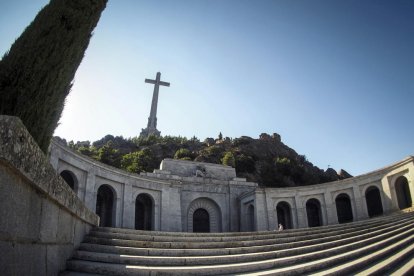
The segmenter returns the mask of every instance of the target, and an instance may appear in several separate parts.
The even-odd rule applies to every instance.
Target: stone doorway
[[[286,202],[279,202],[277,205],[276,209],[277,215],[278,224],[282,224],[285,230],[286,229],[291,229],[293,228],[292,224],[291,209],[288,203]]]
[[[368,215],[370,217],[378,216],[383,214],[383,208],[380,194],[380,190],[376,187],[375,186],[371,186],[366,190],[365,195],[367,207]]]
[[[100,217],[100,221],[99,226],[104,227],[112,227],[114,226],[115,218],[115,209],[114,200],[115,198],[113,189],[108,185],[103,185],[101,186],[100,186],[97,193],[96,210],[96,214]]]
[[[194,218],[198,218],[200,216],[194,216],[194,214],[197,210],[202,209],[206,211],[208,215],[209,227],[207,231],[206,229],[200,230],[197,227],[197,231],[220,232],[222,231],[222,225],[221,210],[217,203],[209,198],[201,197],[193,200],[190,204],[188,208],[186,221],[187,227],[187,232],[195,232],[194,222]]]
[[[336,205],[338,222],[341,223],[351,222],[353,221],[353,217],[351,201],[348,195],[344,193],[343,193],[341,194],[340,194],[336,197],[335,202]]]
[[[254,208],[253,204],[250,204],[247,209],[247,218],[246,216],[247,222],[247,228],[246,230],[251,232],[254,231],[255,231],[255,227],[254,212]]]
[[[203,232],[207,233],[210,232],[210,218],[209,213],[204,209],[200,208],[196,210],[193,215],[193,232]]]
[[[309,199],[306,204],[306,210],[307,214],[308,224],[309,227],[313,227],[322,226],[322,218],[321,207],[320,202],[316,199],[312,198],[314,199]]]
[[[412,206],[412,200],[408,183],[408,181],[405,176],[400,176],[396,181],[395,185],[395,189],[399,208],[402,209],[408,208]]]
[[[136,199],[135,210],[135,229],[140,230],[153,230],[153,201],[151,197],[149,195],[145,194],[139,194]]]

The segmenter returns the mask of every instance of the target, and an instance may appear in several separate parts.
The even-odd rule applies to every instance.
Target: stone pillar
[[[269,229],[269,226],[267,222],[267,210],[266,205],[267,207],[266,200],[266,195],[265,190],[261,189],[257,189],[256,192],[255,206],[256,205],[255,211],[256,231],[265,231]]]
[[[352,188],[353,190],[354,198],[355,216],[356,214],[355,220],[359,220],[357,221],[363,220],[368,218],[368,214],[367,210],[366,203],[365,195],[362,195],[360,190],[360,186],[354,184]]]
[[[125,188],[124,190],[125,185],[121,185],[121,189],[120,191],[116,193],[116,203],[115,201],[116,206],[114,212],[115,210],[115,227],[119,227],[118,228],[122,227],[122,221],[124,208],[124,204]]]
[[[266,205],[268,221],[267,223],[269,228],[268,230],[273,230],[277,229],[278,223],[277,219],[276,206],[275,207],[274,202],[272,199],[271,195],[266,192],[265,197],[266,195],[266,201],[267,207]],[[293,217],[292,220],[294,219]]]
[[[135,229],[135,201],[132,186],[130,182],[131,181],[126,180],[124,187],[124,204],[123,208],[122,227],[124,228]]]
[[[409,171],[406,176],[408,183],[409,188],[412,201],[412,207],[414,207],[414,170],[413,163],[410,163],[409,166]]]
[[[95,186],[96,178],[95,173],[95,169],[92,167],[88,172],[86,180],[86,185],[85,190],[84,201],[87,207],[94,212],[96,212],[96,197]]]
[[[83,170],[81,174],[76,177],[78,177],[77,190],[76,192],[78,196],[80,199],[84,199],[85,197],[86,188],[86,184],[88,172]]]
[[[296,208],[297,226],[299,228],[304,228],[308,227],[307,221],[306,210],[303,205],[300,196],[296,195],[295,198]]]
[[[240,205],[238,199],[238,195],[242,193],[241,192],[236,186],[235,188],[230,185],[228,185],[228,194],[226,195],[226,199],[228,202],[229,212],[228,227],[228,231],[232,232],[236,232],[240,231],[240,227],[239,223],[240,217],[239,218],[240,213],[240,209],[239,211]],[[223,226],[223,230],[224,232],[224,228]]]
[[[186,229],[182,229],[182,225],[181,206],[181,194],[180,185],[175,186],[173,184],[170,188],[165,188],[162,190],[161,201],[161,216],[160,223],[161,221],[160,230],[162,231],[185,232],[188,230]]]
[[[326,191],[324,194],[325,205],[326,215],[326,222],[324,222],[324,225],[329,224],[327,225],[338,224],[337,212],[336,211],[336,206],[333,200],[332,195],[330,192]]]
[[[401,210],[399,208],[398,202],[398,199],[395,188],[395,182],[397,178],[398,177],[386,177],[386,176],[381,179],[381,185],[383,190],[383,194],[381,197],[383,201],[383,202],[384,213]],[[393,183],[394,185],[390,184]]]

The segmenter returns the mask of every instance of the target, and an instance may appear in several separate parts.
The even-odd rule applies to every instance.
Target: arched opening
[[[73,190],[75,190],[76,177],[73,174],[73,173],[67,170],[65,170],[61,172],[60,175],[70,187]]]
[[[408,208],[412,206],[412,200],[408,183],[408,181],[405,176],[400,176],[396,181],[395,185],[395,189],[399,208],[402,209]]]
[[[365,195],[368,213],[369,217],[372,217],[377,216],[383,214],[383,208],[380,194],[380,190],[376,187],[375,186],[371,186],[366,190]]]
[[[221,210],[218,204],[214,200],[210,198],[201,197],[193,200],[190,204],[188,208],[187,215],[187,232],[222,232],[222,221]],[[203,214],[203,211],[199,211],[199,214],[195,214],[195,212],[200,209],[208,212]],[[196,222],[197,226],[194,224]]]
[[[245,230],[250,231],[255,231],[254,213],[254,208],[253,204],[250,204],[247,209],[247,229]]]
[[[112,227],[114,226],[115,218],[115,206],[114,201],[115,197],[113,189],[108,185],[103,185],[101,186],[100,186],[97,193],[96,210],[96,214],[100,217],[100,221],[99,226],[104,227]]]
[[[135,229],[142,230],[153,230],[153,201],[151,197],[149,195],[145,194],[139,194],[136,199],[135,210]]]
[[[210,218],[209,214],[206,209],[200,208],[196,210],[193,215],[193,232],[210,232]]]
[[[338,222],[341,223],[352,222],[353,220],[351,201],[348,195],[344,193],[342,193],[337,196],[335,200],[337,212]]]
[[[322,220],[321,207],[320,202],[316,199],[312,198],[314,199],[309,199],[306,204],[306,210],[307,214],[308,224],[309,227],[313,227],[322,226]]]
[[[286,202],[279,202],[277,205],[276,209],[277,215],[278,224],[282,224],[284,229],[291,229],[293,228],[292,224],[291,209],[288,203]]]

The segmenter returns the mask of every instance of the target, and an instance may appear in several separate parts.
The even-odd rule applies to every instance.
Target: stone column
[[[95,170],[93,166],[92,168],[88,170],[88,173],[86,179],[86,185],[85,190],[84,201],[88,208],[92,210],[94,212],[96,212],[96,192],[94,191],[95,187],[96,178],[95,174]]]
[[[176,185],[172,185],[168,188],[163,188],[161,198],[161,216],[160,223],[161,221],[160,230],[162,231],[185,232],[188,230],[182,228],[181,204],[181,189],[180,185],[174,186]]]
[[[116,196],[117,196],[115,204],[116,204],[115,215],[115,227],[121,227],[123,215],[124,207],[124,195],[125,197],[124,186],[126,185],[121,185],[121,191],[118,193],[117,191]]]
[[[296,195],[295,198],[296,207],[297,225],[298,228],[304,228],[308,227],[307,220],[306,211],[302,203],[300,196]]]
[[[393,211],[397,211],[399,210],[398,201],[397,195],[395,190],[395,186],[396,185],[391,185],[392,181],[395,184],[395,179],[392,178],[394,177],[390,177],[384,176],[381,180],[381,184],[383,192],[382,193],[381,198],[383,202],[383,205],[384,213],[388,213]]]
[[[268,230],[267,216],[267,212],[266,205],[267,207],[266,200],[266,195],[265,190],[261,189],[257,189],[256,191],[256,195],[255,204],[256,205],[255,212],[256,230],[259,231],[263,231]]]
[[[365,195],[362,195],[360,191],[360,186],[356,184],[354,184],[352,188],[353,189],[354,199],[354,203],[355,210],[356,220],[360,221],[368,218],[368,214],[367,210],[366,203]]]
[[[330,192],[326,191],[324,194],[325,205],[326,215],[326,221],[324,224],[324,225],[329,224],[327,225],[338,224],[337,212],[336,211],[336,206],[333,200],[332,195]]]
[[[135,201],[132,186],[129,180],[125,180],[124,191],[124,201],[123,210],[122,227],[124,228],[135,229]]]
[[[271,195],[267,193],[267,190],[265,195],[266,197],[267,219],[268,217],[268,219],[267,223],[269,228],[268,230],[273,230],[277,229],[278,222],[277,221],[276,206],[275,208],[274,202],[272,199]]]

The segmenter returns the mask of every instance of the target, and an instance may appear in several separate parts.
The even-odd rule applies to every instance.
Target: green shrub
[[[235,166],[235,158],[232,152],[229,151],[225,153],[223,158],[222,160],[222,164],[225,165],[230,166],[234,168]]]
[[[136,173],[145,172],[150,172],[152,171],[158,166],[157,161],[152,151],[148,148],[144,148],[143,150],[138,151],[127,154],[122,157],[121,163],[121,167],[126,170],[130,172]]]
[[[175,152],[174,159],[182,159],[187,158],[184,160],[192,160],[191,156],[191,152],[187,149],[186,148],[182,148],[180,149]]]

